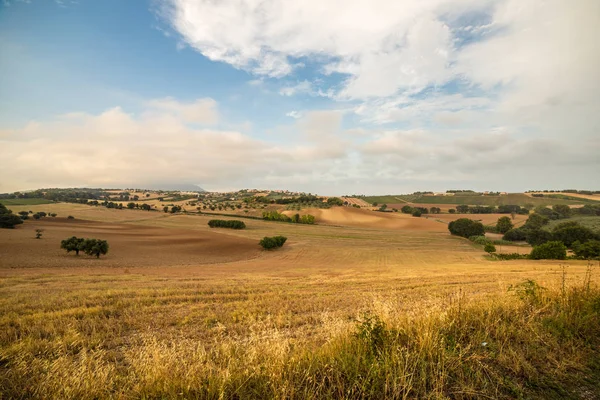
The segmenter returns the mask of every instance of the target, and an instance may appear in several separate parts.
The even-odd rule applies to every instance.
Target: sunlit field
[[[58,217],[27,221],[13,230],[0,230],[0,398],[328,398],[514,398],[518,397],[581,398],[598,391],[598,268],[583,261],[494,261],[468,240],[450,236],[444,221],[337,208],[320,212],[317,225],[302,225],[246,219],[247,230],[209,229],[209,216],[123,210],[60,203],[10,207],[16,212],[22,210],[56,212]],[[107,255],[97,258],[61,251],[60,240],[73,236],[105,238],[111,246]],[[279,250],[264,251],[256,244],[261,237],[276,235],[288,236],[288,243]],[[35,229],[43,229],[42,239],[35,239]]]

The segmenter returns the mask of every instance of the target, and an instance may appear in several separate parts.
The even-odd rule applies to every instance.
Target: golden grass
[[[130,224],[254,240],[280,233],[290,238],[283,248],[249,260],[217,264],[146,266],[132,262],[126,266],[110,253],[92,266],[6,268],[0,259],[0,398],[399,398],[495,398],[576,396],[575,384],[596,394],[599,389],[581,379],[595,376],[598,359],[592,345],[598,345],[598,294],[593,288],[583,296],[586,262],[570,261],[563,295],[560,263],[523,260],[501,262],[485,260],[483,252],[468,241],[439,232],[379,229],[362,227],[314,226],[247,220],[246,231],[211,231],[206,224],[211,216],[190,216],[61,204],[27,207],[98,221],[117,221]],[[520,297],[506,289],[526,279],[533,279],[549,289],[534,298]],[[0,244],[16,231],[1,231]],[[33,221],[28,221],[18,229],[31,229]],[[43,240],[54,240],[49,227]]]

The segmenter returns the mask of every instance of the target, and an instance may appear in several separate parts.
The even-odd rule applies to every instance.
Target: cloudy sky
[[[403,193],[421,190],[465,189],[518,191],[539,188],[600,189],[600,0],[527,0],[167,0],[163,1],[81,0],[0,0],[0,192],[50,187],[142,187],[160,183],[194,183],[210,190],[249,188],[291,189],[324,194]]]

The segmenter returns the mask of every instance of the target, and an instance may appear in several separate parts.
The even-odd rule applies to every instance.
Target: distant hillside
[[[546,194],[542,197],[533,197],[527,194],[521,193],[511,193],[504,195],[494,195],[466,194],[463,193],[452,196],[432,195],[399,195],[369,196],[360,198],[370,203],[389,204],[411,203],[420,204],[483,205],[493,206],[504,205],[522,205],[531,204],[535,206],[542,205],[565,204],[571,205],[592,204],[598,204],[599,201],[560,194]]]
[[[205,192],[207,191],[197,185],[193,184],[171,184],[165,183],[167,184],[159,184],[145,185],[139,188],[151,190],[176,191],[191,192]],[[138,185],[134,185],[131,187],[139,187]]]

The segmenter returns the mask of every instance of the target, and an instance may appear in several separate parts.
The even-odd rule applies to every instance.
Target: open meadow
[[[586,398],[585,393],[598,393],[594,343],[581,344],[561,319],[565,337],[543,330],[545,314],[568,296],[565,291],[595,283],[598,278],[585,261],[490,261],[480,247],[447,232],[448,215],[417,218],[398,213],[379,213],[347,207],[306,210],[317,217],[316,226],[246,219],[246,230],[209,229],[210,215],[188,215],[136,210],[120,210],[76,204],[54,204],[10,206],[14,212],[25,210],[55,212],[59,216],[26,221],[15,229],[0,229],[0,398],[382,398],[481,398],[509,398],[542,393],[544,398]],[[111,250],[99,259],[60,250],[60,241],[71,236],[107,239]],[[510,290],[529,279],[547,290],[533,302]],[[272,252],[259,249],[258,239],[275,235],[287,236],[286,246]],[[397,352],[382,354],[378,346],[389,341]],[[42,239],[35,239],[35,229],[43,229]],[[589,329],[583,322],[578,329]]]

